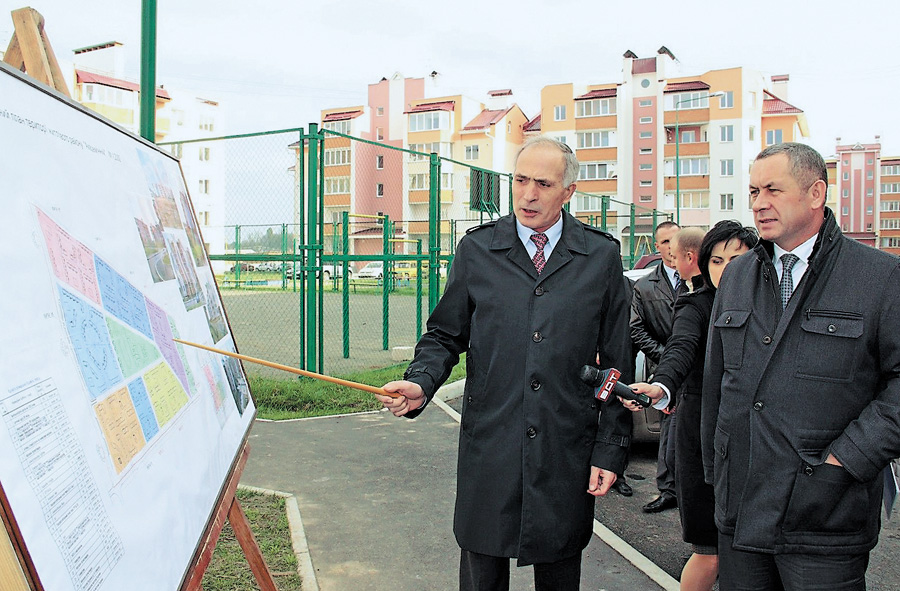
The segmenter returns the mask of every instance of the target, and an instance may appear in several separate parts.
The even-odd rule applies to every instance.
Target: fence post
[[[636,206],[632,203],[630,206],[629,237],[629,267],[634,266],[635,245],[635,234],[636,212]]]
[[[382,219],[383,225],[383,254],[382,277],[382,297],[383,319],[383,350],[388,350],[389,342],[389,296],[390,292],[393,288],[393,278],[392,267],[393,263],[392,252],[393,243],[389,240],[392,236],[390,218],[386,213]]]
[[[318,124],[310,122],[309,131],[307,181],[306,236],[304,248],[305,252],[305,281],[304,290],[306,294],[306,352],[304,368],[316,368],[317,338],[317,288],[318,279],[314,270],[320,267],[316,247],[318,239],[318,213],[319,145]]]
[[[350,355],[350,320],[349,316],[350,310],[349,294],[350,282],[349,268],[348,261],[346,257],[349,252],[349,211],[342,211],[341,236],[342,252],[345,256],[342,262],[342,312],[343,358],[348,359]]]
[[[440,222],[440,212],[441,162],[436,153],[430,153],[429,180],[429,254],[429,314],[433,311],[440,299],[439,284],[440,280],[439,273],[439,257],[441,249]]]

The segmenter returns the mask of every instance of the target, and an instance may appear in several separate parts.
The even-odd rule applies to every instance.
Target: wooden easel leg
[[[236,537],[249,563],[261,591],[277,591],[274,581],[251,530],[247,519],[237,498],[234,497],[228,516]]]

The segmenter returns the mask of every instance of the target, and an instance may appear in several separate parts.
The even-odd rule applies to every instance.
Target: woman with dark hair
[[[653,378],[653,384],[639,383],[632,385],[633,390],[645,393],[656,402],[668,396],[670,409],[677,404],[678,419],[675,423],[675,474],[676,490],[684,540],[692,545],[692,553],[681,574],[681,591],[708,591],[712,589],[718,574],[717,532],[714,520],[714,504],[713,487],[704,482],[700,437],[700,414],[704,361],[709,321],[715,292],[724,269],[730,261],[751,249],[757,242],[756,231],[733,221],[720,221],[705,235],[699,248],[698,263],[702,279],[694,278],[693,291],[679,296],[676,302],[673,331]],[[632,411],[641,409],[635,402],[625,402]]]

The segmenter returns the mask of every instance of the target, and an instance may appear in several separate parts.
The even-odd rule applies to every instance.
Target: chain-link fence
[[[357,138],[312,124],[307,132],[297,129],[170,144],[172,151],[181,157],[186,178],[193,177],[192,197],[236,342],[243,353],[279,363],[337,375],[364,368],[389,366],[407,351],[394,349],[414,346],[423,330],[426,317],[439,298],[456,245],[467,229],[512,211],[511,175],[471,165],[451,153],[425,152],[429,145],[404,146],[401,141],[378,142]],[[607,196],[578,193],[573,214],[584,222],[615,234],[623,244],[623,263],[628,267],[652,246],[652,230],[663,218]],[[276,371],[247,364],[247,371],[258,374]],[[190,155],[199,150],[199,164]]]

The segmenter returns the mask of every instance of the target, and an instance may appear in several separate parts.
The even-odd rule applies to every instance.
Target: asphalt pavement
[[[385,590],[408,591],[445,591],[457,589],[459,550],[451,530],[455,495],[458,414],[442,400],[459,396],[461,388],[452,384],[442,389],[430,408],[415,420],[399,419],[385,411],[290,421],[256,421],[250,434],[250,454],[241,484],[293,494],[299,511],[294,528],[295,546],[300,545],[310,565],[304,578],[304,591],[342,591]],[[595,520],[593,537],[584,554],[581,590],[600,591],[678,589],[676,580]],[[519,568],[511,566],[511,589],[533,590],[533,573],[531,567]]]

